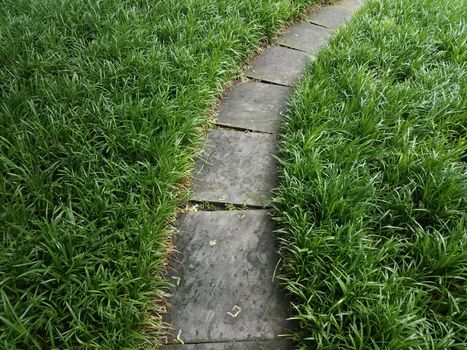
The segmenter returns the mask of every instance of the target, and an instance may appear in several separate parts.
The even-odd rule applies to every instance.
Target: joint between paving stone
[[[290,46],[282,43],[278,42],[278,45],[281,47],[287,48],[293,50],[305,53],[309,53],[308,51],[301,49]]]
[[[312,18],[309,18],[307,19],[308,23],[309,23],[313,25],[317,26],[321,28],[326,29],[333,31],[337,30],[336,29],[336,28],[331,27],[318,23],[314,22]]]
[[[348,0],[344,0],[336,3],[334,5],[324,6],[317,12],[312,15],[308,18],[308,22],[326,28],[334,30],[344,25],[352,18],[353,14],[359,7],[351,4]]]
[[[273,349],[278,350],[290,350],[291,348],[288,343],[286,339],[277,338],[270,340],[268,339],[252,341],[221,342],[205,343],[193,343],[181,345],[179,344],[169,345],[166,347],[170,350],[269,350]]]
[[[192,200],[187,204],[192,210],[188,209],[187,212],[192,211],[225,211],[248,210],[260,210],[269,209],[273,206],[269,203],[264,204],[263,206],[257,205],[245,204],[227,203],[223,202],[205,201],[200,201]]]
[[[198,341],[190,342],[183,342],[183,344],[178,342],[169,342],[165,345],[193,345],[214,344],[242,344],[247,343],[268,342],[274,342],[274,341],[283,339],[284,338],[277,337],[274,337],[270,338],[254,338],[242,340],[229,341],[223,340]]]
[[[295,85],[293,84],[284,84],[271,81],[253,77],[247,75],[247,78],[251,80],[252,81],[258,82],[270,85],[284,87],[289,87],[291,88]],[[289,47],[285,47],[280,45],[280,47],[288,48]]]
[[[276,132],[266,131],[257,130],[240,126],[232,126],[224,124],[223,123],[216,120],[215,121],[214,123],[216,127],[212,129],[236,131],[247,133],[268,134],[276,134]]]

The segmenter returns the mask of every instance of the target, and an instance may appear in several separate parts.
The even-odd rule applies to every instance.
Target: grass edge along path
[[[158,334],[160,323],[151,301],[163,299],[166,282],[154,275],[165,263],[176,207],[183,199],[184,185],[180,182],[189,176],[193,157],[201,142],[203,129],[208,122],[207,110],[224,85],[241,72],[241,63],[253,53],[261,43],[271,39],[282,25],[318,1],[302,0],[271,0],[230,2],[221,0],[159,1],[34,1],[3,1],[0,16],[0,205],[1,242],[0,249],[0,347],[11,349],[72,348],[134,348],[155,340],[148,332]]]
[[[420,0],[375,0],[367,3],[348,26],[341,30],[310,67],[295,92],[284,128],[280,147],[281,181],[275,197],[275,218],[279,224],[284,285],[294,299],[295,316],[301,327],[295,336],[304,349],[465,349],[467,345],[467,253],[466,202],[467,198],[466,159],[466,19],[467,9],[461,0],[448,1]]]

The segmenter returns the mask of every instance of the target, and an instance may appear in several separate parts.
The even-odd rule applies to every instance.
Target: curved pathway
[[[277,182],[275,158],[277,133],[290,95],[305,66],[319,49],[326,45],[334,30],[347,21],[361,4],[361,0],[343,0],[331,6],[326,6],[306,20],[293,26],[271,46],[255,59],[245,73],[248,79],[230,89],[221,101],[216,119],[216,128],[209,131],[202,157],[198,160],[192,188],[192,208],[208,208],[212,210],[194,210],[180,216],[178,223],[179,233],[175,241],[178,251],[173,258],[170,278],[175,285],[166,322],[172,325],[173,333],[164,349],[171,350],[196,350],[291,349],[293,344],[278,335],[285,334],[294,326],[286,321],[289,316],[289,302],[273,278],[278,259],[274,228],[267,209],[272,190]],[[227,205],[234,210],[214,210]]]

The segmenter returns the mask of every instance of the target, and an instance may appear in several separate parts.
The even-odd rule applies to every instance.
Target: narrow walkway
[[[357,0],[342,0],[331,6],[326,6],[305,21],[293,26],[271,47],[255,58],[250,68],[245,72],[248,79],[229,90],[222,100],[216,120],[217,128],[209,131],[203,155],[197,164],[199,171],[195,174],[192,189],[192,204],[201,203],[200,209],[181,215],[177,225],[180,232],[175,241],[179,253],[173,258],[171,279],[176,285],[166,321],[173,326],[173,333],[164,349],[171,350],[200,350],[289,349],[293,347],[289,341],[279,336],[294,327],[286,321],[290,314],[288,301],[272,278],[277,262],[274,226],[267,209],[272,190],[277,184],[276,167],[274,156],[276,152],[276,136],[291,93],[305,66],[316,52],[328,42],[333,31],[349,19],[363,1]],[[214,210],[228,205],[235,210]],[[205,210],[207,202],[211,210]]]

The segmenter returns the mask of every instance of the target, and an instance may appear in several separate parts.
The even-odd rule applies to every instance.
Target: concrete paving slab
[[[350,20],[352,16],[352,11],[346,8],[337,6],[326,6],[321,8],[318,12],[312,15],[309,20],[312,23],[328,28],[332,29],[336,29]]]
[[[294,348],[290,341],[284,340],[272,340],[268,341],[263,341],[241,342],[217,343],[206,343],[178,345],[168,345],[163,347],[164,350],[273,350],[291,350]]]
[[[272,46],[264,51],[263,53],[255,58],[252,63],[251,68],[247,69],[245,73],[248,77],[255,79],[287,86],[293,86],[298,80],[303,70],[307,63],[311,58],[309,54],[295,50],[278,46]]]
[[[228,203],[242,205],[265,206],[272,197],[272,189],[277,185],[276,164],[274,157],[276,150],[275,135],[217,129],[209,131],[201,159],[197,161],[197,172],[195,172],[192,187],[192,200],[202,202]]]
[[[173,325],[173,336],[177,335],[185,343],[202,343],[277,339],[278,335],[287,333],[288,303],[277,284],[271,280],[278,259],[275,253],[277,249],[273,223],[266,210],[234,210],[232,211],[208,211],[192,212],[181,216],[178,225],[180,231],[175,240],[176,246],[180,253],[176,255],[172,263],[173,274],[170,279],[180,281],[174,291],[166,321]],[[168,343],[179,343],[173,337]]]
[[[262,83],[253,81],[248,81],[235,86],[226,93],[221,102],[216,120],[217,125],[232,127],[271,133],[278,133],[282,118],[282,114],[286,109],[287,103],[291,95],[292,89],[288,87]]]
[[[350,9],[348,10],[354,11],[363,6],[364,1],[362,0],[340,0],[342,1],[338,1],[335,5],[345,8]]]
[[[332,34],[332,30],[320,26],[305,22],[301,22],[291,27],[278,41],[279,44],[292,48],[312,53],[316,53],[320,49],[327,44]]]

